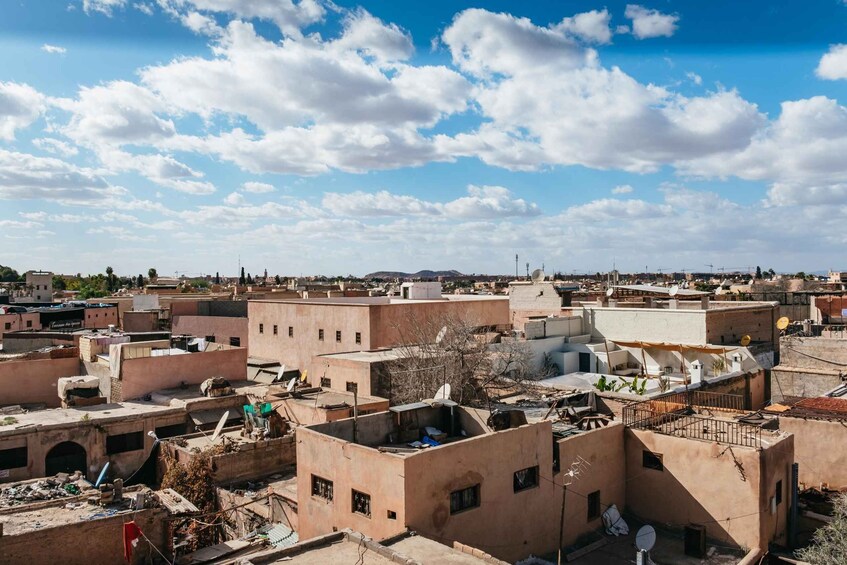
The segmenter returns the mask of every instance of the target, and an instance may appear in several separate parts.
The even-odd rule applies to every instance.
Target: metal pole
[[[563,542],[563,533],[565,518],[566,496],[567,488],[567,484],[563,483],[563,490],[561,511],[560,522],[559,534],[558,551],[558,556],[557,565],[562,565],[563,561],[563,554],[562,550]],[[564,481],[564,474],[563,479]]]

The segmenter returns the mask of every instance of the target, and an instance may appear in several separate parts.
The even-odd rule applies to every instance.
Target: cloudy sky
[[[731,1],[619,3],[430,0],[426,2],[291,0],[34,0],[4,3],[0,37],[0,264],[65,272],[137,272],[236,273],[239,258],[248,271],[287,274],[362,274],[375,270],[457,269],[464,272],[513,273],[515,256],[551,271],[651,270],[770,267],[780,271],[847,269],[847,66],[847,4],[838,0],[768,3]]]

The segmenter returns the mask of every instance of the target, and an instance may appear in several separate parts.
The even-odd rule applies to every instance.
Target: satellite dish
[[[654,547],[656,540],[656,533],[654,528],[648,524],[640,528],[637,532],[635,541],[636,547],[640,550],[649,551]]]
[[[670,297],[675,297],[678,293],[680,289],[678,285],[674,285],[669,289],[669,293],[668,293]]]
[[[751,336],[747,335],[745,335],[741,338],[740,342],[742,346],[748,346],[751,342],[752,341]]]
[[[228,410],[223,413],[217,425],[211,438],[211,442],[214,443],[218,438],[226,422],[229,418],[229,412]]]
[[[537,283],[544,281],[546,275],[542,269],[536,269],[531,273],[531,277],[532,282]]]
[[[789,326],[790,322],[789,318],[784,316],[782,317],[781,317],[777,320],[776,325],[777,329],[781,330],[785,330]]]
[[[294,389],[299,378],[295,377],[291,379],[290,380],[286,387],[287,392],[291,393]]]
[[[723,288],[719,286],[715,291],[715,295],[720,295],[724,294],[724,292]]]
[[[444,385],[440,387],[434,396],[434,399],[439,400],[449,399],[451,392],[451,386],[449,383],[445,383]]]
[[[307,378],[308,371],[304,371],[300,377],[300,381],[304,383],[306,382]]]
[[[439,344],[442,342],[445,337],[447,333],[447,327],[443,326],[439,331],[435,339],[435,343]]]
[[[615,289],[614,288],[610,288],[605,291],[605,294],[607,297],[611,297],[614,293]]]
[[[278,381],[282,380],[283,377],[285,372],[286,367],[283,363],[280,368],[278,372],[277,376],[275,380]]]

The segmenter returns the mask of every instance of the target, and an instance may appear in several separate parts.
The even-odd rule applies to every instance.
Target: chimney
[[[694,384],[702,382],[704,375],[704,367],[703,363],[699,360],[695,360],[691,365],[691,384]]]
[[[701,309],[704,310],[709,310],[710,298],[707,294],[706,296],[701,297]]]
[[[731,359],[731,372],[742,372],[742,358],[741,354],[736,352],[732,354]]]
[[[679,303],[678,299],[673,298],[668,300],[668,309],[674,310],[678,309],[679,305]]]

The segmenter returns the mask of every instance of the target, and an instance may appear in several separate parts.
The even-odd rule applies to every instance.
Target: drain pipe
[[[789,549],[797,549],[797,536],[799,492],[799,468],[798,463],[794,462],[791,468],[791,504],[789,512],[789,530],[788,541]]]

